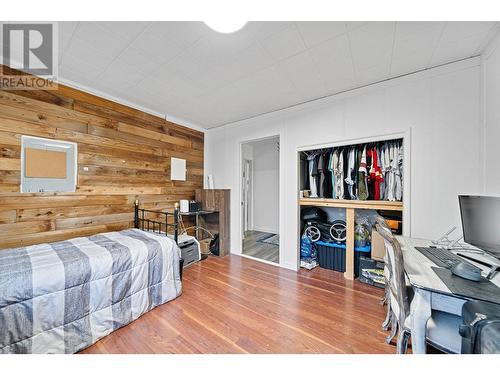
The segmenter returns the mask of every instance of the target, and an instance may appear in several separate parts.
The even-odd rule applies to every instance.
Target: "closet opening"
[[[345,278],[350,279],[358,278],[362,282],[382,287],[384,250],[383,242],[374,230],[375,224],[379,218],[383,218],[395,234],[409,233],[409,166],[408,162],[410,132],[404,134],[350,141],[298,150],[299,182],[298,186],[299,206],[299,266],[308,269],[320,267],[343,273]]]
[[[241,144],[241,223],[242,255],[277,264],[280,262],[279,234],[279,178],[280,174],[279,155],[280,136],[276,136],[247,142]]]

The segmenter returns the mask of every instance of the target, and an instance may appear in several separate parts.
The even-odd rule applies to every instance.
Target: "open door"
[[[250,222],[251,220],[251,169],[251,160],[243,159],[242,174],[242,197],[243,199],[241,203],[242,207],[242,226],[243,224],[242,232],[243,240],[245,237],[245,233],[250,230],[251,226]]]
[[[241,217],[242,251],[243,255],[269,262],[279,264],[279,136],[247,142],[242,144],[241,173]]]

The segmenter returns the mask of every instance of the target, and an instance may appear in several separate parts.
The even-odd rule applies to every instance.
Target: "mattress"
[[[175,242],[166,236],[134,229],[105,233],[58,242],[4,250],[0,250],[0,353],[74,353],[89,346],[115,330],[131,322],[152,309],[179,296],[182,290],[179,265],[180,251]]]

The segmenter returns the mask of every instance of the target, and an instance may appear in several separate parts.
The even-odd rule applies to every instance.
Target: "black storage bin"
[[[320,241],[318,241],[313,244],[316,248],[319,266],[323,268],[329,269],[340,272],[345,272],[346,264],[345,243],[337,243],[333,242],[331,243]],[[360,264],[360,258],[365,255],[369,255],[371,250],[369,246],[361,248],[355,248],[354,264],[355,276],[359,276]]]
[[[345,272],[345,244],[329,243],[321,241],[318,241],[313,244],[315,245],[317,252],[319,267],[334,270],[340,272]]]
[[[385,284],[376,281],[370,278],[368,278],[362,275],[362,269],[375,269],[384,270],[384,263],[380,261],[362,256],[358,258],[358,267],[357,269],[359,277],[359,281],[374,286],[381,288],[385,288]]]

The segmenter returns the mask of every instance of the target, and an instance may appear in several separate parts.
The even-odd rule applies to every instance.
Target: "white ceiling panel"
[[[98,76],[97,79],[100,83],[109,87],[119,88],[124,90],[128,88],[134,87],[136,85],[146,77],[134,66],[120,59],[117,59],[110,64],[107,69]]]
[[[171,60],[180,54],[185,48],[177,43],[176,42],[173,37],[164,36],[148,28],[130,42],[128,47],[139,51],[147,58],[154,61],[156,63],[161,65]]]
[[[82,39],[76,36],[73,36],[61,59],[61,66],[74,69],[78,69],[78,62],[80,61],[84,64],[91,66],[102,72],[117,58],[120,52],[115,50],[109,50],[97,44],[92,43],[92,41],[87,39]],[[66,62],[67,58],[73,58],[72,63]]]
[[[309,50],[309,52],[314,62],[313,66],[317,69],[326,87],[332,92],[338,92],[346,89],[351,88],[355,85],[355,74],[353,61],[348,34],[345,34],[331,39]]]
[[[263,46],[272,58],[278,61],[297,54],[306,49],[306,47],[302,39],[296,26],[292,24],[288,27],[283,29],[276,33],[266,38],[261,42]]]
[[[130,40],[132,39],[146,29],[150,24],[149,22],[143,22],[126,21],[122,22],[87,22],[84,24],[88,24],[93,28],[96,26],[102,29],[106,32],[113,35],[121,38]]]
[[[390,62],[393,48],[395,32],[395,22],[370,22],[355,29],[348,34],[350,40],[351,48],[355,71],[363,71],[373,67],[383,65],[390,66]]]
[[[429,58],[425,63],[429,63],[431,56],[439,41],[445,26],[445,23],[441,22],[397,22],[396,26],[394,42],[394,48],[392,56],[393,59],[402,60],[409,55],[419,53]]]
[[[59,30],[58,35],[59,51],[58,49],[59,57],[60,58],[61,58],[63,53],[67,48],[70,41],[79,23],[75,22],[63,22],[65,23],[60,23],[58,26]]]
[[[398,57],[393,57],[392,62],[391,60],[390,75],[391,77],[395,77],[424,69],[424,68],[429,66],[430,61],[432,57],[432,52],[425,50],[418,50],[413,52],[409,52],[405,54],[399,54]]]
[[[441,43],[446,44],[451,43],[474,36],[480,36],[485,37],[491,30],[492,22],[465,22],[446,22],[445,28],[442,35],[441,39]]]
[[[214,127],[379,81],[480,54],[498,30],[498,24],[494,22],[251,22],[238,32],[231,34],[219,34],[200,22],[61,22],[59,28],[60,78],[157,112],[187,120],[206,128]]]
[[[347,27],[346,23],[340,22],[314,22],[297,22],[296,24],[300,32],[305,43],[309,48],[334,37],[339,36],[347,32]]]
[[[155,71],[161,66],[160,62],[159,62],[145,54],[141,50],[131,46],[129,46],[118,56],[116,60],[120,61],[134,67],[137,71],[144,75],[152,74]]]
[[[309,100],[326,95],[331,91],[317,69],[311,69],[311,66],[314,66],[314,61],[308,51],[304,51],[278,63],[277,69],[281,71],[293,85],[296,90],[301,94],[301,102]]]
[[[117,55],[121,52],[139,35],[144,26],[141,22],[141,28],[131,27],[134,23],[125,22],[129,25],[131,30],[128,32],[120,32],[119,22],[111,22],[107,23],[97,22],[80,22],[74,33],[74,37],[92,44],[94,48],[108,53],[112,55]],[[70,43],[70,49],[73,42],[72,40]]]

